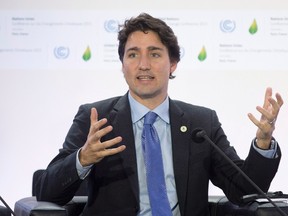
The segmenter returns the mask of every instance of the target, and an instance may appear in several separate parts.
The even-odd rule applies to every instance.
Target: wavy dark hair
[[[140,15],[134,18],[134,17],[125,21],[123,25],[119,26],[120,30],[118,34],[118,38],[119,42],[118,51],[120,61],[123,63],[123,59],[125,50],[125,46],[129,35],[136,31],[141,31],[145,33],[150,30],[155,32],[159,35],[161,42],[168,48],[169,57],[172,62],[180,62],[180,49],[177,38],[174,33],[172,29],[161,19],[155,18],[150,15],[146,13],[141,13]],[[174,78],[174,76],[170,75],[170,78]]]

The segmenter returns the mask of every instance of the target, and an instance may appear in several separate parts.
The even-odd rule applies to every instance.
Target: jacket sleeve
[[[85,144],[87,137],[90,125],[90,107],[83,105],[81,105],[73,121],[73,123],[65,139],[63,146],[59,151],[59,153],[50,163],[46,169],[36,182],[36,189],[35,191],[37,200],[42,201],[47,201],[56,203],[60,205],[64,205],[71,200],[80,186],[82,181],[79,177],[77,172],[76,165],[76,161],[77,151]]]

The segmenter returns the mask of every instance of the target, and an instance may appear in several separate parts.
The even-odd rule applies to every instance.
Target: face
[[[126,44],[122,67],[122,70],[132,96],[139,102],[151,108],[154,108],[163,102],[167,95],[169,75],[174,72],[177,66],[177,62],[171,62],[169,57],[168,50],[161,41],[157,33],[150,31],[146,34],[141,31],[137,31],[130,34]]]

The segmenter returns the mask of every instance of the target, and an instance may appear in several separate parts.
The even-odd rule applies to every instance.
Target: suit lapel
[[[131,186],[132,191],[135,196],[137,203],[139,203],[139,189],[138,184],[137,165],[135,145],[134,138],[133,128],[132,127],[131,112],[128,99],[127,94],[125,96],[121,97],[115,105],[113,110],[110,115],[111,119],[111,123],[114,129],[113,129],[116,136],[120,135],[123,139],[122,144],[126,146],[125,150],[119,154],[122,159],[123,163],[122,164],[124,169],[126,173]]]
[[[190,123],[184,116],[184,112],[170,99],[170,106],[169,111],[171,128],[173,159],[174,172],[176,185],[177,193],[180,209],[184,209],[186,202],[187,181],[188,179],[189,169],[188,165],[189,159],[189,145],[191,145],[190,127]],[[127,174],[127,176],[137,203],[139,203],[139,191],[137,169],[136,151],[135,148],[133,128],[132,127],[131,112],[128,99],[127,94],[125,96],[121,97],[115,105],[113,110],[110,114],[111,123],[114,129],[114,132],[117,137],[119,135],[123,137],[123,142],[122,144],[126,145],[126,150],[119,154],[123,161],[123,167]]]
[[[170,120],[172,140],[172,144],[174,172],[177,192],[178,199],[180,210],[184,211],[183,210],[186,205],[186,199],[187,187],[189,170],[189,146],[191,142],[190,131],[190,124],[188,120],[184,117],[184,113],[174,102],[170,100],[170,111],[169,109],[170,116]]]

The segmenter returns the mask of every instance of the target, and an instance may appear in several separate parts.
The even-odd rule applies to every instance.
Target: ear
[[[122,65],[121,70],[124,75],[125,73],[124,66],[122,62]]]
[[[175,62],[171,62],[170,67],[170,74],[172,74],[176,69],[178,64],[175,60]]]

